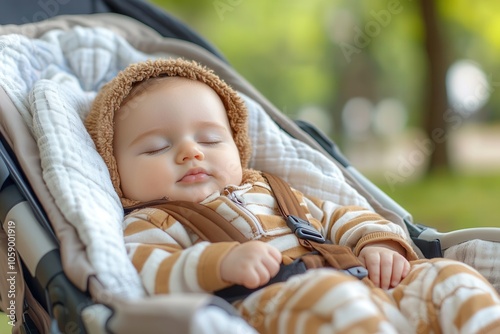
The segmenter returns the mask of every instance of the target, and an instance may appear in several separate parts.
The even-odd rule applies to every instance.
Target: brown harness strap
[[[303,209],[289,185],[282,179],[274,175],[263,173],[276,197],[278,206],[281,213],[290,227],[299,238],[299,242],[302,246],[311,251],[316,251],[319,255],[310,254],[306,255],[302,258],[308,269],[313,268],[324,267],[325,263],[333,268],[347,271],[351,274],[359,278],[366,276],[366,270],[362,264],[349,247],[329,243],[325,243],[325,239],[320,235],[308,221]],[[316,258],[321,257],[321,259]]]
[[[248,240],[241,232],[218,213],[201,204],[187,201],[171,201],[151,206],[152,207],[163,210],[169,214],[183,225],[188,227],[194,231],[198,236],[204,240],[212,242],[237,241],[242,243]]]
[[[280,212],[285,218],[291,215],[295,216],[299,218],[307,221],[307,217],[305,216],[304,211],[300,205],[295,195],[288,184],[281,178],[271,174],[263,172],[262,175],[267,179],[276,199]]]

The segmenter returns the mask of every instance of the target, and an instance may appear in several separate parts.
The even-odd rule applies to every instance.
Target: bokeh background
[[[408,210],[417,222],[433,226],[443,231],[472,226],[496,226],[500,208],[496,199],[500,190],[500,64],[500,2],[493,0],[474,1],[470,0],[379,0],[365,1],[331,0],[300,1],[296,0],[235,0],[195,1],[153,0],[159,5],[189,25],[215,46],[238,71],[289,117],[306,120],[314,124],[335,141],[354,166]]]

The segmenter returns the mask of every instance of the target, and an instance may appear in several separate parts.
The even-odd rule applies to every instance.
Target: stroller
[[[15,333],[105,333],[130,333],[167,331],[173,333],[254,333],[237,315],[229,303],[215,296],[203,294],[157,296],[145,296],[137,274],[126,255],[121,232],[121,208],[102,161],[98,159],[82,122],[97,89],[130,63],[153,57],[181,57],[195,60],[211,68],[242,95],[250,112],[250,132],[255,153],[250,166],[279,175],[304,193],[328,198],[342,204],[354,204],[369,207],[404,228],[412,238],[415,250],[422,257],[444,256],[472,262],[470,251],[480,242],[489,253],[483,256],[488,259],[498,246],[500,229],[477,229],[440,233],[432,228],[413,223],[411,215],[357,171],[342,155],[333,142],[308,123],[289,120],[232,68],[216,49],[192,30],[170,15],[141,0],[91,0],[79,2],[24,2],[2,10],[0,32],[0,101],[1,161],[0,210],[3,228],[0,232],[2,280],[0,290],[2,309],[12,322]],[[491,260],[487,265],[475,265],[499,289]]]

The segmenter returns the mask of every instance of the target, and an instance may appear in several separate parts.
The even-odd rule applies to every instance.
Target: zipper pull
[[[246,205],[244,198],[235,191],[228,190],[230,189],[226,187],[224,190],[225,195],[233,202],[239,205],[244,206]]]

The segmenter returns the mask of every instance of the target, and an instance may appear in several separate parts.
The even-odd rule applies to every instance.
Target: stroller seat
[[[4,66],[0,73],[0,130],[2,134],[2,187],[0,203],[4,231],[2,240],[7,246],[9,221],[17,225],[17,250],[20,255],[15,261],[18,283],[26,281],[26,293],[17,293],[15,314],[18,321],[14,331],[20,331],[25,317],[24,326],[43,332],[64,332],[77,327],[83,332],[101,332],[136,333],[140,331],[156,332],[159,327],[180,333],[225,333],[230,328],[239,328],[241,333],[254,332],[233,313],[232,306],[222,300],[207,294],[156,296],[146,296],[137,273],[128,260],[122,238],[122,208],[111,184],[107,169],[95,150],[82,122],[98,89],[130,63],[157,57],[181,57],[198,61],[212,69],[242,95],[248,107],[250,115],[249,129],[254,151],[251,167],[279,175],[306,194],[324,198],[338,203],[365,206],[398,223],[411,235],[431,235],[433,230],[413,225],[411,215],[373,187],[370,183],[342,158],[335,145],[307,125],[300,126],[285,116],[233,69],[218,54],[200,44],[165,36],[145,24],[124,15],[105,13],[73,16],[63,16],[24,26],[8,25],[0,28],[0,60]],[[11,299],[6,293],[9,287],[1,286],[3,310],[7,310]],[[439,238],[428,237],[421,244],[440,248]],[[4,254],[2,268],[9,268],[9,255]],[[495,241],[500,241],[496,230],[487,235]],[[413,247],[421,257],[425,256],[420,244]],[[24,294],[29,301],[28,307],[24,307]]]

